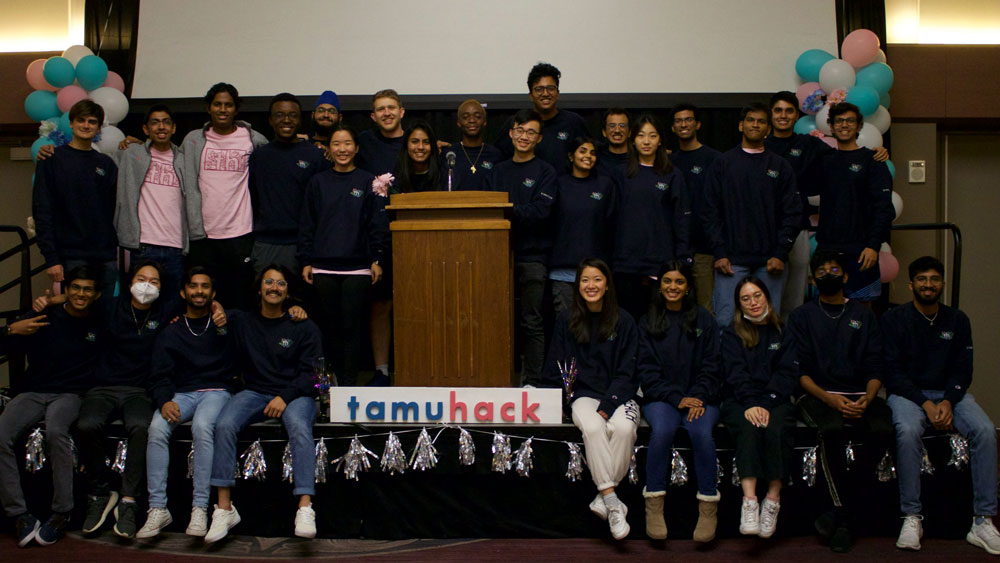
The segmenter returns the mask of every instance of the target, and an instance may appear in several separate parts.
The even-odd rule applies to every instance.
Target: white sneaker
[[[630,533],[630,527],[626,520],[627,508],[625,504],[620,502],[618,507],[607,509],[607,516],[611,533],[616,540],[624,539]]]
[[[294,535],[298,537],[309,538],[315,538],[317,531],[315,521],[315,512],[310,506],[298,507],[294,521],[295,526]]]
[[[744,497],[742,503],[739,532],[744,535],[759,535],[761,530],[759,518],[759,506],[757,501]]]
[[[192,507],[191,518],[185,532],[188,535],[199,537],[203,537],[207,535],[208,524],[207,507]]]
[[[211,525],[204,539],[208,543],[213,543],[225,537],[231,529],[239,523],[241,519],[234,505],[228,510],[221,509],[216,504],[212,517]]]
[[[759,535],[763,538],[768,538],[772,536],[776,529],[777,518],[780,508],[780,503],[769,499],[765,498],[761,506],[759,522],[760,531]]]
[[[172,517],[168,509],[164,508],[149,508],[147,514],[147,518],[143,526],[136,534],[136,538],[148,538],[156,536],[165,528],[172,523]]]
[[[603,495],[599,493],[589,505],[590,511],[603,520],[608,520],[609,511],[603,499]]]
[[[968,542],[983,549],[989,553],[995,555],[1000,554],[1000,534],[994,525],[990,516],[984,516],[982,523],[976,523],[975,518],[971,528],[966,537]]]
[[[922,516],[918,514],[911,514],[905,516],[895,547],[902,549],[917,550],[921,549],[920,541],[923,535],[922,526]]]

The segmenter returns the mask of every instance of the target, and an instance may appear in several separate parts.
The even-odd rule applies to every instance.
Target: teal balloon
[[[812,131],[817,129],[816,123],[814,115],[804,115],[796,121],[793,127],[793,131],[798,134],[808,134]]]
[[[106,63],[99,57],[95,55],[89,55],[80,59],[77,63],[75,71],[76,79],[82,88],[89,91],[99,88],[104,85],[108,75],[108,68]]]
[[[896,171],[895,167],[891,160],[887,160],[885,163],[889,171],[891,178],[893,178],[894,179]]]
[[[71,139],[73,134],[71,127],[71,124],[69,119],[68,112],[62,114],[58,121],[58,129],[66,135],[67,139]]]
[[[797,59],[795,65],[796,72],[804,82],[818,82],[820,69],[827,62],[835,58],[832,54],[820,49],[810,49],[803,52]]]
[[[815,234],[811,234],[809,237],[809,253],[810,259],[816,251],[818,244]]]
[[[856,72],[856,80],[855,84],[858,86],[869,86],[873,88],[880,94],[887,93],[893,84],[894,76],[892,69],[884,63],[878,62],[867,65]]]
[[[55,56],[47,59],[43,66],[43,76],[48,83],[54,87],[59,88],[72,84],[76,76],[75,70],[72,63],[66,58],[59,56]]]
[[[873,87],[861,85],[857,85],[848,89],[845,101],[856,105],[861,112],[863,116],[869,116],[873,114],[878,110],[879,104],[879,94]]]
[[[889,110],[891,98],[888,92],[880,93],[879,104]]]
[[[37,161],[37,156],[40,149],[43,145],[54,144],[51,140],[46,137],[40,137],[32,144],[30,149],[32,161]],[[34,175],[32,181],[32,185],[34,185]]]
[[[55,92],[40,90],[36,90],[28,95],[25,100],[24,105],[25,111],[30,118],[35,121],[40,121],[59,116],[60,112],[57,104]]]

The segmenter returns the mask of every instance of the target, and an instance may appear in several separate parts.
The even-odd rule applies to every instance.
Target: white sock
[[[612,509],[619,507],[621,503],[615,492],[609,494],[602,497],[607,508]]]
[[[384,374],[388,376],[389,370],[388,364],[381,364],[375,366],[376,371],[380,371]]]

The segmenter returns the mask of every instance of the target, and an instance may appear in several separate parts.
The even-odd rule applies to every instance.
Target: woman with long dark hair
[[[692,255],[689,242],[690,220],[690,199],[681,173],[672,166],[664,145],[665,132],[652,115],[642,114],[631,127],[628,160],[626,167],[615,176],[619,187],[619,202],[614,255],[615,282],[622,296],[622,306],[635,317],[641,316],[645,311],[655,284],[656,269],[661,265],[675,259],[689,260]]]
[[[731,433],[736,444],[736,464],[743,493],[740,526],[740,534],[771,537],[776,528],[782,482],[789,474],[789,462],[793,454],[794,407],[791,402],[797,379],[790,334],[782,331],[780,318],[772,305],[769,291],[764,283],[756,277],[748,276],[737,282],[734,296],[736,313],[732,326],[723,329],[721,347],[726,381],[723,392],[722,420]],[[767,484],[767,495],[761,504],[757,500],[757,480],[764,480]]]
[[[395,179],[392,186],[392,193],[404,193],[441,190],[441,180],[439,158],[439,151],[435,134],[429,123],[424,120],[414,120],[404,132],[403,150],[399,152],[393,175]]]
[[[657,273],[659,292],[653,296],[647,314],[640,320],[640,342],[637,366],[644,402],[643,413],[651,429],[646,467],[647,479],[645,490],[647,533],[653,539],[666,539],[667,530],[663,515],[665,491],[672,460],[673,439],[678,428],[683,427],[691,438],[694,460],[693,465],[698,488],[699,518],[692,539],[702,542],[714,540],[717,523],[717,507],[720,497],[717,487],[717,461],[713,430],[719,418],[718,398],[720,381],[719,328],[711,314],[697,303],[691,265],[675,259],[660,267]]]
[[[638,385],[635,375],[635,362],[638,334],[633,320],[629,314],[618,307],[614,285],[608,265],[600,259],[582,260],[576,271],[573,305],[558,316],[542,376],[546,387],[562,387],[571,410],[573,423],[581,430],[588,467],[599,493],[590,504],[590,510],[603,519],[608,520],[613,537],[620,540],[627,536],[630,529],[626,519],[627,508],[615,493],[615,488],[628,471],[636,435],[639,415],[638,406],[633,399]]]

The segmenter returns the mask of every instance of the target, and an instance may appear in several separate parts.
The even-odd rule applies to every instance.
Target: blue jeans
[[[992,421],[975,401],[972,395],[967,393],[953,408],[953,427],[969,441],[970,464],[973,486],[973,508],[975,516],[993,516],[997,514],[997,448],[995,427]],[[888,402],[891,409],[896,433],[896,465],[899,479],[901,511],[905,514],[917,514],[921,513],[920,490],[920,470],[923,447],[921,438],[930,423],[923,408],[912,401],[899,395],[889,395]],[[938,404],[943,398],[943,391],[925,391],[924,396]]]
[[[178,299],[184,273],[184,258],[182,248],[146,244],[142,244],[139,249],[130,251],[131,261],[133,265],[141,261],[150,260],[159,264],[162,268],[161,289],[160,294],[171,301]]]
[[[175,394],[171,400],[179,405],[181,422],[192,421],[191,430],[194,451],[193,462],[193,495],[192,506],[208,508],[210,488],[209,483],[211,473],[214,449],[214,434],[217,417],[231,397],[228,391],[196,391]],[[167,477],[169,462],[169,443],[172,433],[179,424],[167,422],[158,410],[153,415],[148,431],[146,459],[147,484],[149,495],[149,506],[155,508],[165,508],[167,504]]]
[[[644,405],[643,414],[650,426],[650,434],[646,466],[647,479],[645,492],[656,492],[665,491],[671,466],[673,441],[677,429],[683,426],[688,433],[691,440],[694,458],[694,468],[699,493],[705,496],[714,496],[717,491],[717,456],[713,433],[720,416],[720,412],[718,406],[706,405],[704,414],[696,420],[688,422],[686,408],[684,412],[665,402],[654,401]]]
[[[237,438],[240,431],[250,424],[265,420],[264,409],[274,397],[245,389],[233,396],[222,412],[216,424],[214,457],[212,471],[211,485],[215,487],[231,487],[235,485],[234,472],[237,461]],[[284,426],[288,435],[291,446],[294,488],[293,495],[313,495],[315,491],[315,451],[312,428],[316,413],[315,398],[303,396],[288,403],[281,417]]]
[[[765,266],[753,268],[732,264],[734,275],[724,275],[716,271],[714,275],[713,306],[717,323],[721,326],[728,326],[732,324],[735,310],[735,289],[739,281],[748,275],[752,275],[758,278],[766,285],[770,295],[772,306],[777,314],[781,314],[780,308],[784,288],[788,273],[788,263],[778,275],[768,273]]]

